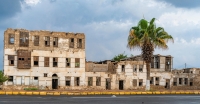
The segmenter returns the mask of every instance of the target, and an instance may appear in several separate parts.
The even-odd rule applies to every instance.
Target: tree
[[[142,19],[139,21],[137,26],[132,26],[129,32],[128,41],[127,47],[131,49],[141,49],[142,52],[141,55],[146,64],[147,74],[146,86],[146,90],[150,90],[150,64],[152,59],[153,53],[155,48],[168,49],[167,42],[171,40],[173,43],[173,37],[167,33],[164,29],[165,28],[160,27],[156,27],[155,23],[155,18],[152,18],[150,22],[144,19]]]
[[[115,56],[112,60],[116,61],[120,61],[120,59],[127,58],[127,55],[125,55],[125,51],[123,54],[119,54]]]
[[[8,77],[4,75],[4,74],[1,70],[0,72],[0,85],[4,83],[3,82],[7,81],[8,79]]]

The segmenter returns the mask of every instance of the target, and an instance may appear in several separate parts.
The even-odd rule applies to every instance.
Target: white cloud
[[[200,36],[197,34],[200,34],[199,27],[200,29],[200,8],[186,9],[182,8],[178,8],[168,3],[164,2],[160,2],[153,0],[118,0],[112,1],[104,0],[98,1],[84,0],[86,1],[78,0],[58,0],[52,3],[49,2],[49,0],[25,0],[26,4],[31,5],[31,9],[22,8],[22,12],[17,15],[13,20],[9,20],[16,24],[17,26],[12,28],[24,28],[34,30],[39,29],[43,30],[47,30],[73,32],[81,32],[85,33],[86,37],[86,56],[87,60],[97,60],[112,59],[116,55],[125,51],[128,55],[132,54],[135,55],[140,54],[140,50],[129,50],[126,46],[129,29],[133,26],[137,25],[137,22],[144,16],[145,19],[149,20],[154,17],[157,18],[156,22],[158,26],[164,27],[167,32],[175,38],[175,44],[169,43],[169,49],[165,51],[159,50],[155,50],[155,54],[160,54],[169,55],[171,54],[174,58],[174,66],[177,67],[185,63],[191,64],[191,65],[196,67],[200,67],[198,61],[200,57],[197,53],[200,53]]]
[[[25,3],[31,6],[34,5],[35,5],[41,2],[41,0],[24,0]]]

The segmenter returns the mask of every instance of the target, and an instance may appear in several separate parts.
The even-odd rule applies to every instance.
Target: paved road
[[[93,96],[23,96],[15,95],[17,96],[11,95],[0,95],[0,104],[200,104],[200,95],[149,95],[138,95],[122,96],[118,96],[114,97],[109,95]]]

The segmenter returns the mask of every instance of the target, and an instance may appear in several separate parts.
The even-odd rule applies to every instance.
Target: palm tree
[[[164,29],[165,28],[159,27],[157,28],[154,22],[155,22],[155,18],[152,18],[150,22],[144,19],[142,19],[139,21],[137,26],[131,27],[128,38],[128,42],[127,47],[131,49],[135,49],[136,48],[141,49],[142,52],[141,55],[146,64],[147,74],[146,86],[146,90],[150,90],[150,65],[153,55],[154,50],[155,48],[168,49],[167,43],[170,39],[173,43],[173,37],[167,33]]]

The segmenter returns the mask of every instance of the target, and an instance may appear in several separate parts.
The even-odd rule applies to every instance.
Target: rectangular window
[[[156,81],[159,81],[159,77],[156,77]]]
[[[9,44],[14,44],[15,40],[14,34],[9,34]]]
[[[154,80],[154,77],[151,77],[150,84],[153,84]]]
[[[82,39],[77,39],[77,48],[82,48]]]
[[[173,78],[173,85],[176,86],[177,86],[177,78]]]
[[[70,67],[70,58],[66,58],[66,67]]]
[[[13,82],[13,76],[8,76],[8,80],[9,82]]]
[[[58,47],[58,37],[54,37],[53,40],[53,45],[54,47]]]
[[[44,73],[44,77],[47,77],[47,73]]]
[[[10,66],[14,66],[14,57],[16,56],[12,55],[8,55],[9,65]]]
[[[39,56],[35,56],[33,57],[34,59],[34,66],[39,66]]]
[[[20,32],[19,45],[19,46],[24,47],[28,47],[29,45],[29,32]]]
[[[75,58],[75,68],[80,68],[80,58]]]
[[[125,72],[125,65],[122,65],[121,68],[121,72]]]
[[[133,72],[137,72],[137,65],[133,65]]]
[[[181,86],[182,82],[182,78],[179,78],[179,83]]]
[[[160,67],[160,58],[159,57],[155,57],[155,68],[159,69]]]
[[[185,78],[185,85],[188,85],[188,78]]]
[[[17,53],[18,60],[17,61],[17,68],[20,69],[30,69],[31,67],[31,52],[26,50],[18,50]]]
[[[75,77],[74,81],[74,85],[77,86],[81,85],[80,84],[80,77]]]
[[[71,38],[70,41],[69,45],[71,45],[68,47],[73,48],[74,48],[74,38]]]
[[[70,86],[71,77],[66,77],[66,86]]]
[[[39,36],[34,36],[34,46],[39,46]]]
[[[38,77],[34,77],[34,80],[38,80]]]
[[[101,86],[101,77],[96,77],[96,86]]]
[[[143,72],[143,65],[139,65],[139,72]]]
[[[143,79],[139,79],[139,86],[143,86]]]
[[[55,57],[53,59],[53,67],[58,67],[58,59],[59,58]]]
[[[133,79],[133,86],[136,87],[137,87],[137,79]]]
[[[45,36],[45,46],[48,47],[50,46],[50,37],[49,36]]]
[[[44,67],[49,67],[49,57],[44,57]]]
[[[88,86],[92,86],[93,84],[93,77],[88,77]]]

